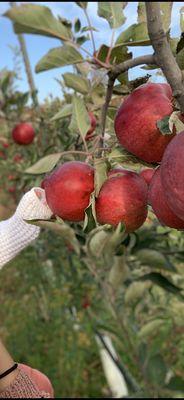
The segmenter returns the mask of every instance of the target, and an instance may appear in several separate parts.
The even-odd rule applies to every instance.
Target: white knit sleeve
[[[40,232],[40,228],[36,226],[27,223],[23,220],[44,219],[50,219],[52,214],[46,202],[45,195],[45,190],[38,188],[34,188],[24,195],[19,204],[15,213],[12,217],[5,221],[0,222],[0,269],[8,262],[16,256],[23,249],[37,238]]]

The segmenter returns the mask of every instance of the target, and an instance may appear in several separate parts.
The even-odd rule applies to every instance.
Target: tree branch
[[[155,52],[156,64],[160,67],[164,74],[173,91],[173,95],[179,103],[181,110],[184,114],[184,85],[182,73],[173,55],[165,33],[163,27],[161,17],[160,6],[159,2],[145,2],[147,18],[148,33],[153,47]]]
[[[137,57],[123,62],[117,65],[112,67],[110,72],[109,73],[109,77],[110,75],[111,79],[116,79],[118,76],[119,75],[129,70],[129,69],[142,64],[146,64],[148,65],[152,64],[156,64],[155,56],[153,55],[145,55],[143,56]]]

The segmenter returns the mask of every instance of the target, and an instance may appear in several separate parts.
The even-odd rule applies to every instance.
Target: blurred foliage
[[[184,310],[184,270],[183,257],[184,233],[160,226],[150,209],[145,225],[134,233],[127,236],[121,223],[116,229],[109,226],[96,226],[93,210],[94,196],[86,213],[85,224],[66,224],[58,218],[53,222],[41,222],[44,231],[38,241],[26,250],[1,271],[0,288],[1,305],[0,316],[1,321],[0,334],[17,360],[39,369],[48,375],[52,381],[57,396],[68,397],[107,397],[111,395],[103,374],[99,354],[94,335],[95,330],[109,334],[118,352],[120,362],[137,381],[143,394],[155,397],[178,397],[183,391],[184,332],[183,328]],[[72,23],[60,17],[56,18],[48,8],[42,5],[21,5],[10,10],[5,14],[13,21],[15,33],[41,34],[59,39],[63,46],[52,49],[38,62],[36,72],[72,64],[74,73],[65,73],[59,83],[63,92],[63,100],[50,98],[36,108],[29,105],[29,93],[20,93],[14,88],[15,74],[7,70],[0,71],[0,117],[1,123],[0,146],[0,202],[2,209],[1,218],[7,218],[7,210],[11,214],[22,195],[33,186],[39,186],[46,173],[65,160],[86,160],[95,166],[96,194],[100,189],[109,168],[119,165],[138,171],[145,165],[118,145],[114,133],[114,116],[124,96],[149,79],[150,74],[129,82],[127,73],[119,75],[108,110],[105,134],[104,155],[99,162],[97,155],[101,129],[101,112],[106,91],[108,67],[132,58],[127,46],[150,45],[146,27],[144,3],[140,2],[138,6],[138,21],[121,33],[112,47],[102,44],[99,49],[85,59],[81,47],[90,37],[83,32],[92,33],[96,28],[87,25],[83,27],[79,18]],[[16,123],[30,120],[36,131],[36,138],[30,146],[19,146],[12,141],[11,132]],[[125,17],[118,12],[126,7],[127,2],[121,2],[116,9],[116,4],[99,2],[98,14],[109,22],[110,27],[118,27],[125,22]],[[168,30],[168,39],[172,45],[172,50],[182,69],[183,38],[171,38]],[[97,119],[97,128],[91,141],[86,141],[85,136],[89,128],[88,111],[92,111]],[[161,3],[164,26],[168,29],[170,25],[172,4]],[[77,2],[87,15],[87,2]],[[130,396],[136,397],[130,382]],[[50,21],[49,30],[46,22]]]

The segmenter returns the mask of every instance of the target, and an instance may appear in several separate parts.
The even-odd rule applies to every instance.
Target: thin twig
[[[116,79],[110,76],[108,82],[108,84],[106,94],[105,102],[102,108],[101,119],[101,135],[99,143],[99,147],[104,147],[104,139],[106,123],[106,120],[108,108],[110,103],[113,91],[114,84],[115,80]],[[101,154],[101,149],[99,154],[100,156]]]
[[[87,19],[88,24],[90,29],[91,39],[93,47],[94,54],[96,51],[94,38],[93,31],[91,23],[91,22],[87,11],[84,7],[83,10]]]

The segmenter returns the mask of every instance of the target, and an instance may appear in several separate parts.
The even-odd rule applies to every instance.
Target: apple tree
[[[121,356],[121,361],[113,359],[125,378],[131,395],[135,397],[150,395],[158,396],[171,395],[171,391],[181,392],[183,384],[180,362],[173,369],[172,344],[169,338],[175,335],[178,339],[178,353],[183,354],[183,341],[180,334],[182,328],[184,275],[182,268],[184,215],[182,205],[184,195],[182,175],[184,91],[183,74],[183,33],[179,39],[171,37],[172,11],[172,2],[138,2],[137,22],[124,30],[127,2],[98,2],[98,16],[107,20],[112,33],[109,45],[103,44],[96,48],[95,38],[99,32],[91,23],[87,2],[76,2],[76,13],[79,6],[87,19],[84,27],[78,17],[72,22],[61,16],[55,17],[49,8],[39,4],[25,4],[11,8],[5,14],[13,23],[15,34],[33,34],[58,39],[58,47],[52,49],[39,60],[35,68],[37,74],[51,69],[73,66],[72,72],[65,72],[59,82],[63,90],[63,98],[54,100],[48,114],[47,104],[27,109],[28,116],[23,113],[23,121],[31,120],[35,127],[36,137],[30,147],[20,147],[21,162],[17,171],[19,190],[18,195],[32,185],[41,185],[45,190],[48,203],[53,212],[53,218],[48,221],[31,221],[60,235],[71,255],[71,262],[75,268],[75,260],[80,260],[81,271],[87,271],[95,283],[100,303],[98,308],[91,293],[87,297],[85,309],[89,318],[95,326],[95,331],[102,343],[104,331],[112,336]],[[27,99],[24,93],[16,104],[17,110],[10,108],[19,120]],[[145,75],[132,80],[129,76],[129,70],[138,66],[145,70]],[[134,58],[132,48],[152,46],[151,52]],[[150,78],[155,71],[161,75],[161,83],[155,83]],[[124,364],[123,343],[126,343],[127,356],[129,368]],[[100,310],[104,305],[108,311],[108,317],[101,319]],[[6,99],[4,112],[8,117],[10,105]],[[183,9],[181,9],[180,24],[183,31]],[[8,129],[12,127],[12,118]]]

